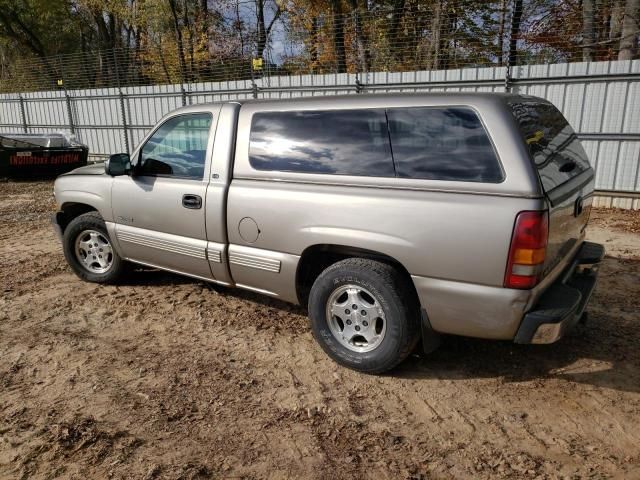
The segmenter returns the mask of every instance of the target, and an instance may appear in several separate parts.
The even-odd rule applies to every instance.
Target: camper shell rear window
[[[575,132],[559,110],[551,104],[532,101],[520,101],[509,103],[524,138],[545,192],[549,192],[567,182],[590,168],[588,157]]]

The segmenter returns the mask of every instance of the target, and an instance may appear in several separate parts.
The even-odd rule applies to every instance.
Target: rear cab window
[[[384,109],[363,109],[357,110],[265,112],[255,114],[252,121],[249,158],[251,166],[257,170],[366,176],[394,176],[393,164],[390,150]]]
[[[510,106],[526,143],[545,193],[548,193],[588,170],[590,166],[586,153],[574,131],[562,114],[556,107],[550,104],[533,101],[510,102]]]
[[[249,159],[251,167],[257,170],[325,174],[492,183],[501,183],[504,179],[503,170],[487,133],[477,114],[470,107],[408,107],[337,110],[260,112],[253,114],[250,136]]]

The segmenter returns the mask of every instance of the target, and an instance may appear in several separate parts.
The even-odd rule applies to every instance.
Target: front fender
[[[73,175],[59,177],[54,184],[54,194],[60,209],[64,210],[65,205],[73,205],[75,204],[86,205],[99,212],[105,222],[113,222],[113,217],[111,205],[111,188],[114,178],[104,175],[99,176],[95,175]]]

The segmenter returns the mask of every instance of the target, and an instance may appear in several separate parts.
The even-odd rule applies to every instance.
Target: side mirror
[[[108,175],[115,176],[128,175],[131,171],[131,164],[129,155],[125,153],[111,155],[105,164],[105,171]]]

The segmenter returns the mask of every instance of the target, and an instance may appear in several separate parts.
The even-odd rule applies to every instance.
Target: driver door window
[[[202,180],[204,173],[206,151],[212,119],[211,115],[207,113],[182,115],[169,119],[156,130],[141,149],[139,166],[136,173],[142,176],[171,177]]]

